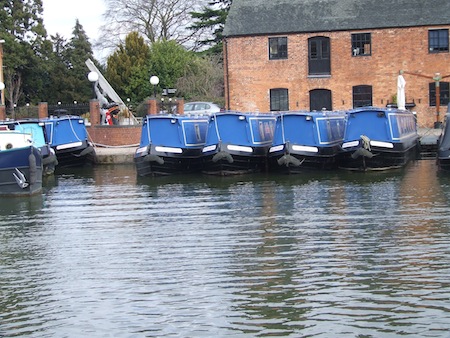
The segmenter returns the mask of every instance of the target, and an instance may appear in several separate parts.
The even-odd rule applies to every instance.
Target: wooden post
[[[99,125],[100,125],[100,109],[99,100],[95,99],[91,99],[90,102],[90,121],[92,126]]]
[[[38,118],[40,119],[44,119],[48,117],[48,103],[46,102],[39,102],[38,107]]]

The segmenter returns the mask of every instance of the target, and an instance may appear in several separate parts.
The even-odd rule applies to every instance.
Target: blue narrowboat
[[[30,134],[21,132],[16,130],[11,130],[6,126],[0,126],[0,196],[29,196],[38,193],[42,190],[42,158],[39,149],[33,145],[33,141]]]
[[[88,135],[84,121],[84,119],[78,116],[64,115],[62,116],[51,116],[41,120],[45,125],[45,127],[49,145],[54,149],[58,162],[58,167],[76,167],[94,163],[96,159],[95,149],[93,148],[88,139]]]
[[[270,113],[251,113],[226,112],[213,114],[209,124],[206,143],[203,149],[203,167],[202,172],[206,174],[217,175],[226,175],[241,174],[265,171],[267,170],[267,152],[272,143],[276,120],[276,116]]]
[[[55,152],[48,143],[48,139],[46,133],[44,123],[36,119],[24,119],[22,120],[11,120],[1,121],[0,125],[5,126],[10,130],[15,130],[23,133],[30,134],[32,139],[33,145],[39,149],[42,157],[43,169],[43,175],[49,175],[54,174],[55,168],[58,163]]]
[[[362,107],[347,111],[347,120],[345,130],[344,139],[342,143],[342,151],[339,162],[339,166],[344,169],[360,171],[377,170],[383,170],[403,167],[410,161],[418,158],[419,152],[419,140],[415,115],[409,111],[390,108]]]
[[[134,160],[138,176],[155,176],[193,173],[201,171],[202,159],[202,150],[205,144],[209,120],[208,116],[192,115],[180,115],[165,114],[161,115],[147,115],[143,122],[139,148],[135,151]]]
[[[288,173],[298,173],[304,170],[311,169],[318,169],[325,170],[337,168],[338,162],[338,156],[341,150],[341,144],[344,135],[346,114],[343,112],[335,112],[323,111],[321,112],[283,112],[277,118],[274,137],[273,141],[268,153],[269,171],[273,172]]]

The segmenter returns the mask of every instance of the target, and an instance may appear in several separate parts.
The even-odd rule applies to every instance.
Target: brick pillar
[[[91,99],[90,102],[90,121],[92,126],[99,125],[100,125],[100,107],[99,100],[95,99]]]
[[[156,115],[157,113],[157,104],[156,99],[150,99],[147,101],[148,109],[147,114],[150,115]]]
[[[182,98],[178,98],[177,101],[177,113],[181,115],[184,114],[184,99]]]
[[[48,117],[48,103],[46,102],[40,102],[38,105],[38,118],[40,119],[44,119]]]
[[[6,118],[6,109],[5,105],[1,105],[0,103],[0,120],[5,120]]]

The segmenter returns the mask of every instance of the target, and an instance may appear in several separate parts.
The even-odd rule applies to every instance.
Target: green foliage
[[[232,4],[232,0],[213,0],[208,3],[208,6],[203,7],[203,12],[192,12],[191,15],[195,22],[189,28],[195,31],[206,30],[210,35],[201,41],[201,45],[209,47],[206,51],[207,54],[221,54],[222,52],[223,31],[228,12]]]
[[[176,88],[177,80],[184,75],[187,68],[194,60],[195,54],[187,50],[175,41],[171,40],[172,41],[161,41],[153,43],[151,47],[150,66],[150,74],[158,76],[160,80],[159,87],[160,89],[169,88]]]
[[[145,43],[143,38],[137,32],[133,32],[127,35],[124,45],[119,45],[118,49],[108,58],[105,77],[121,98],[130,98],[131,102],[139,102],[149,95],[150,90],[149,77],[148,73],[149,67],[150,48]]]

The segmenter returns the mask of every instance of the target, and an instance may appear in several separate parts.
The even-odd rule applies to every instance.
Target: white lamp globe
[[[5,84],[2,82],[0,82],[0,91],[4,90],[5,88]]]
[[[91,71],[88,75],[88,79],[90,82],[94,82],[98,81],[99,77],[98,73],[93,71]]]
[[[151,76],[150,79],[150,83],[155,86],[159,84],[159,80],[158,76]]]

